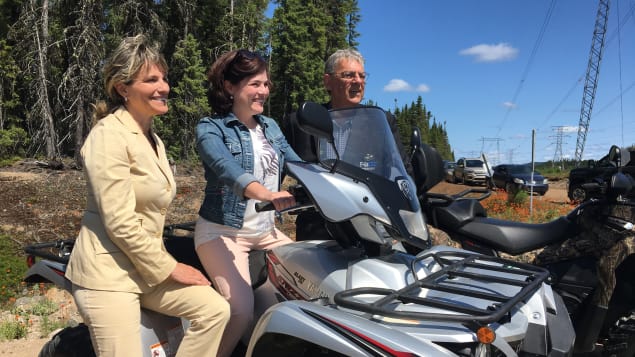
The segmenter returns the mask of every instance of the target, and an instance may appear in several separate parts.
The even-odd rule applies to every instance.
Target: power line
[[[499,135],[508,118],[510,113],[517,101],[519,95],[524,84],[530,69],[533,63],[537,53],[543,41],[544,35],[553,12],[555,5],[556,1],[552,0],[544,20],[541,26],[538,36],[530,54],[529,59],[525,68],[521,76],[521,78],[514,94],[511,102],[513,105],[509,106],[501,123],[498,128],[497,136]]]

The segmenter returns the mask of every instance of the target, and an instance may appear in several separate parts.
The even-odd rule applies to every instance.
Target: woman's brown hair
[[[244,79],[265,71],[268,76],[268,67],[266,62],[259,54],[243,49],[226,52],[220,56],[212,65],[207,75],[209,84],[208,95],[208,100],[210,105],[217,114],[226,115],[231,112],[233,104],[233,98],[225,89],[224,81],[228,81],[234,85],[239,83]],[[269,87],[273,84],[269,80]]]

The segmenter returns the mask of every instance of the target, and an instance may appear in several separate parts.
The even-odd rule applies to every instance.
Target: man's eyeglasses
[[[369,75],[369,73],[365,72],[345,71],[344,72],[336,73],[331,73],[331,74],[339,77],[345,80],[352,80],[356,78],[356,76],[359,76],[360,80],[365,81]]]

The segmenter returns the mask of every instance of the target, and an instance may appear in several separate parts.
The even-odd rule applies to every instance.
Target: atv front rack
[[[411,272],[416,281],[399,290],[371,287],[354,288],[336,293],[333,302],[342,307],[370,314],[406,320],[438,321],[462,323],[473,328],[496,322],[505,323],[511,317],[510,312],[519,302],[527,301],[548,277],[549,273],[546,269],[523,263],[505,260],[500,258],[456,251],[445,251],[416,256],[411,265]],[[426,259],[432,260],[441,266],[441,269],[421,279],[417,278],[416,266]],[[492,284],[500,284],[519,289],[511,297],[481,288]],[[432,308],[433,312],[411,311],[412,307],[417,305]],[[471,305],[465,302],[465,297],[473,298],[486,308]],[[434,292],[442,292],[444,295],[434,296]]]

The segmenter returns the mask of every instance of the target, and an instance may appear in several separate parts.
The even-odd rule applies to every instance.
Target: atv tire
[[[571,188],[569,196],[570,200],[575,203],[579,203],[585,201],[587,198],[587,193],[585,189],[580,185],[575,185],[575,186]]]
[[[87,326],[84,324],[80,324],[74,327],[66,327],[53,336],[51,340],[45,343],[37,357],[92,357],[96,356],[92,344]]]

